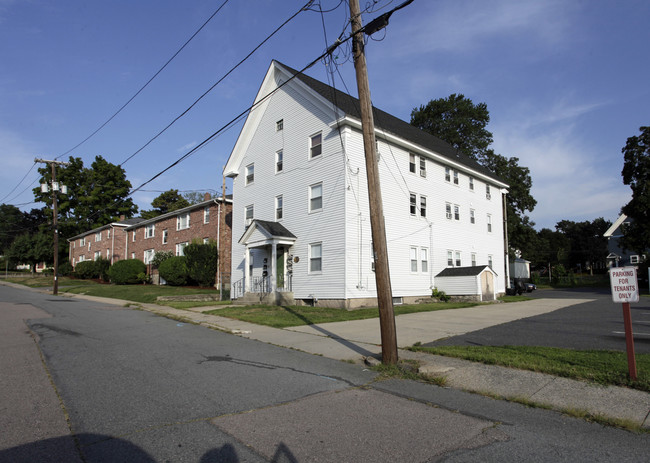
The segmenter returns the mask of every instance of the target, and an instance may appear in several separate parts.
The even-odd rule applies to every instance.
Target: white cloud
[[[191,142],[186,144],[176,149],[176,152],[179,153],[184,153],[190,150],[196,146],[197,146],[198,142],[197,141],[193,141]]]

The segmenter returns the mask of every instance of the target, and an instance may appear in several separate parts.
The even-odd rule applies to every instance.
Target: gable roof
[[[145,219],[139,218],[129,218],[120,221],[112,222],[107,224],[76,235],[67,239],[68,242],[70,242],[88,235],[96,233],[112,227],[123,227],[125,228],[143,221]]]
[[[619,227],[626,221],[627,217],[625,214],[621,214],[618,218],[608,229],[604,234],[603,236],[608,238],[613,236]]]
[[[139,219],[139,221],[132,224],[132,225],[126,229],[129,230],[161,221],[174,216],[190,212],[199,209],[201,209],[212,204],[232,202],[232,195],[226,195],[225,201],[222,197],[214,198],[204,201],[156,216],[149,219]]]
[[[292,241],[294,241],[298,238],[281,224],[277,222],[266,221],[257,219],[254,219],[251,224],[246,230],[238,242],[243,245],[252,235],[254,231],[259,230],[267,237],[270,239],[282,239]]]
[[[462,165],[505,185],[506,183],[489,170],[478,163],[445,141],[422,130],[378,108],[373,105],[373,117],[376,128],[392,134],[434,152],[451,161]],[[346,115],[361,120],[359,99],[352,96],[304,74],[284,64],[274,60],[275,63],[284,68],[290,73],[340,110]]]
[[[497,275],[496,272],[487,265],[481,266],[459,267],[451,267],[445,269],[436,276],[436,278],[441,277],[452,277],[473,276],[477,276],[487,270]]]

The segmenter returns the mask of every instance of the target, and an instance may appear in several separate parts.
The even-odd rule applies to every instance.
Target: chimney
[[[204,201],[207,201],[211,199],[211,196],[209,192],[206,192],[204,195]]]

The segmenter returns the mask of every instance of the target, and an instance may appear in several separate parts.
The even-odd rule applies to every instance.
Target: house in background
[[[85,260],[109,259],[111,263],[124,259],[140,259],[148,266],[148,273],[157,278],[157,272],[149,266],[151,261],[157,252],[168,251],[177,256],[184,255],[184,247],[196,239],[205,242],[211,240],[216,241],[219,249],[219,258],[217,281],[230,281],[229,276],[231,264],[230,257],[232,234],[232,197],[210,199],[210,195],[206,193],[205,201],[146,220],[139,218],[128,219],[106,225],[68,239],[70,246],[70,262],[74,265]]]
[[[358,100],[274,60],[270,66],[223,173],[233,179],[234,206],[233,211],[232,296],[246,301],[291,302],[351,308],[376,304],[376,293],[365,162]],[[492,299],[505,291],[507,277],[503,217],[503,202],[508,186],[493,174],[446,143],[376,108],[374,114],[392,288],[396,303],[411,302],[430,297],[440,273],[447,268],[488,267],[492,286],[488,295],[480,285],[471,288],[466,296]],[[475,282],[477,275],[465,277]]]
[[[629,223],[630,219],[625,214],[621,214],[608,230],[603,234],[608,240],[608,252],[607,261],[609,267],[619,267],[642,264],[646,258],[646,256],[637,254],[633,252],[631,253],[620,246],[620,239],[623,238],[625,225]]]

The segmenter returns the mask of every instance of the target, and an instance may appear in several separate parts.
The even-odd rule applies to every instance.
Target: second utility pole
[[[358,0],[350,0],[350,6],[351,26],[353,35],[353,53],[360,105],[362,128],[368,184],[368,189],[373,248],[375,256],[375,274],[379,312],[382,347],[382,361],[386,364],[396,364],[398,359],[395,322],[388,259],[384,217],[376,150],[374,124],[364,49],[364,34],[362,30],[361,15]]]

